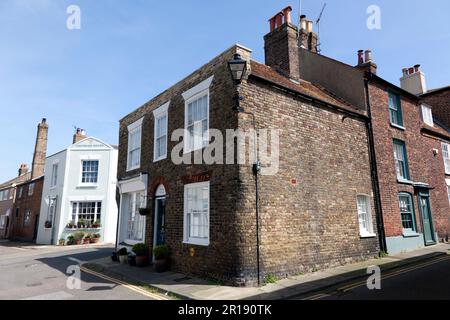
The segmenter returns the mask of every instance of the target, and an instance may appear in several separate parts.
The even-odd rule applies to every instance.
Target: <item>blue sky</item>
[[[190,73],[233,44],[240,43],[253,49],[253,59],[264,62],[263,37],[268,31],[268,18],[287,5],[292,5],[297,15],[299,1],[241,0],[214,1],[192,0],[166,1],[136,0],[1,0],[0,5],[0,120],[1,135],[0,144],[3,155],[0,159],[0,182],[15,176],[20,163],[31,163],[37,123],[45,116],[50,126],[48,154],[60,151],[71,143],[74,126],[85,128],[89,134],[112,144],[118,143],[118,120],[125,115]],[[427,76],[427,83],[430,88],[449,85],[450,53],[450,0],[418,0],[303,0],[303,12],[310,18],[317,18],[323,2],[328,2],[321,26],[322,53],[354,65],[358,49],[372,49],[381,76],[397,85],[402,69],[420,63]],[[381,8],[382,30],[369,30],[366,26],[366,8],[373,3]],[[81,30],[70,31],[66,28],[67,6],[75,4],[81,8]]]

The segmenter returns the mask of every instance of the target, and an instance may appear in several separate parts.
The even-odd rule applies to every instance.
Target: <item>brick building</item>
[[[377,75],[377,65],[373,62],[371,50],[359,50],[357,65],[351,66],[316,53],[304,46],[299,52],[300,77],[324,88],[351,103],[362,110],[367,110],[370,118],[369,138],[373,147],[373,166],[377,169],[374,173],[376,181],[375,190],[378,213],[382,218],[381,223],[384,236],[380,238],[380,247],[390,253],[394,253],[434,244],[441,240],[447,239],[450,232],[449,218],[450,214],[450,207],[444,171],[445,145],[450,133],[437,123],[433,125],[431,111],[421,104],[421,99],[417,96],[425,87],[424,77],[419,72],[420,66],[410,67],[407,77],[401,79],[403,89],[385,80]]]
[[[40,208],[42,193],[43,181],[48,135],[48,125],[45,118],[38,124],[35,148],[33,156],[32,166],[30,174],[15,185],[16,193],[14,199],[14,203],[11,218],[11,226],[9,232],[9,238],[14,240],[29,241],[35,241],[37,234],[37,225],[39,220]]]
[[[11,224],[13,212],[16,193],[16,185],[30,179],[31,175],[26,164],[22,164],[18,172],[18,176],[0,185],[0,239],[5,239],[9,238],[11,229]]]
[[[339,99],[321,87],[299,79],[299,56],[297,46],[297,27],[290,22],[290,7],[271,19],[271,31],[265,38],[266,66],[251,59],[251,50],[239,45],[233,46],[181,81],[120,120],[118,183],[120,192],[118,244],[125,246],[144,241],[151,246],[166,243],[171,247],[172,268],[176,271],[217,279],[236,285],[252,285],[269,274],[284,276],[374,257],[379,253],[378,237],[379,232],[373,195],[373,179],[370,161],[369,124],[366,109]],[[271,174],[262,174],[273,163],[262,157],[262,170],[255,181],[253,162],[226,164],[202,162],[198,164],[174,164],[173,156],[182,153],[185,159],[197,159],[212,150],[213,141],[207,130],[217,129],[225,138],[227,129],[248,131],[255,129],[278,129],[279,138],[270,147],[272,154],[279,144],[279,168]],[[241,85],[235,88],[226,64],[237,52],[247,61],[247,73]],[[301,31],[305,47],[315,49],[317,36],[310,29]],[[185,129],[185,139],[180,148],[179,139],[171,140],[172,134],[178,128]],[[139,208],[151,208],[151,214],[141,217]],[[237,100],[245,112],[233,111]],[[215,151],[223,154],[230,151],[222,146]],[[311,26],[311,22],[304,20],[305,25]]]

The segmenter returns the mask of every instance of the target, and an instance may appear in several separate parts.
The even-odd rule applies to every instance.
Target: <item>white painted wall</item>
[[[37,243],[42,244],[57,244],[61,237],[65,237],[74,232],[66,229],[66,224],[72,220],[72,203],[83,201],[102,201],[101,220],[102,226],[100,232],[102,242],[111,243],[115,243],[118,210],[115,198],[116,196],[116,183],[118,154],[118,150],[95,138],[90,137],[79,142],[71,146],[63,152],[54,156],[47,158],[45,170],[45,177],[42,203],[41,208],[42,213],[40,218]],[[99,160],[98,183],[94,186],[86,186],[81,183],[82,165],[83,160]],[[59,195],[54,226],[54,234],[52,243],[51,231],[44,228],[48,209],[48,196]],[[59,171],[57,188],[51,190],[50,186],[52,167],[53,163],[57,157],[61,164],[58,168]]]

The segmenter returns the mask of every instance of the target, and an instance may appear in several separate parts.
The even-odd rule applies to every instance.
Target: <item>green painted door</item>
[[[425,245],[432,245],[436,243],[435,238],[434,227],[433,229],[432,214],[430,204],[429,195],[421,195],[423,194],[419,195],[419,200],[421,215],[422,215],[423,231],[424,235]]]

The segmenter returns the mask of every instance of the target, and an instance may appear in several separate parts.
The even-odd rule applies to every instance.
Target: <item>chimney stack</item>
[[[27,173],[28,173],[28,168],[27,164],[21,164],[19,169],[18,171],[18,175],[19,177]]]
[[[427,92],[426,81],[425,74],[421,71],[419,63],[414,66],[409,68],[402,68],[402,78],[400,78],[400,82],[401,88],[415,95],[419,95],[423,94]]]
[[[372,55],[372,51],[370,50],[358,50],[357,57],[358,55],[358,62],[357,67],[363,69],[372,73],[375,74],[377,73],[377,66],[373,61]]]
[[[314,24],[313,21],[307,19],[305,15],[300,16],[300,24],[299,37],[298,41],[300,47],[308,50],[312,52],[317,53],[318,51],[318,35],[314,32],[313,27]]]
[[[298,30],[296,26],[292,24],[291,18],[292,8],[289,6],[279,12],[269,20],[270,28],[270,32],[264,37],[265,45],[265,63],[281,74],[299,82],[300,77],[299,66],[299,56],[297,36]]]
[[[48,135],[48,125],[45,118],[44,118],[37,128],[37,133],[34,153],[32,165],[31,179],[34,179],[44,175],[44,171],[46,155]]]
[[[84,129],[78,128],[77,127],[76,132],[73,137],[73,144],[74,144],[86,138],[86,133]]]

